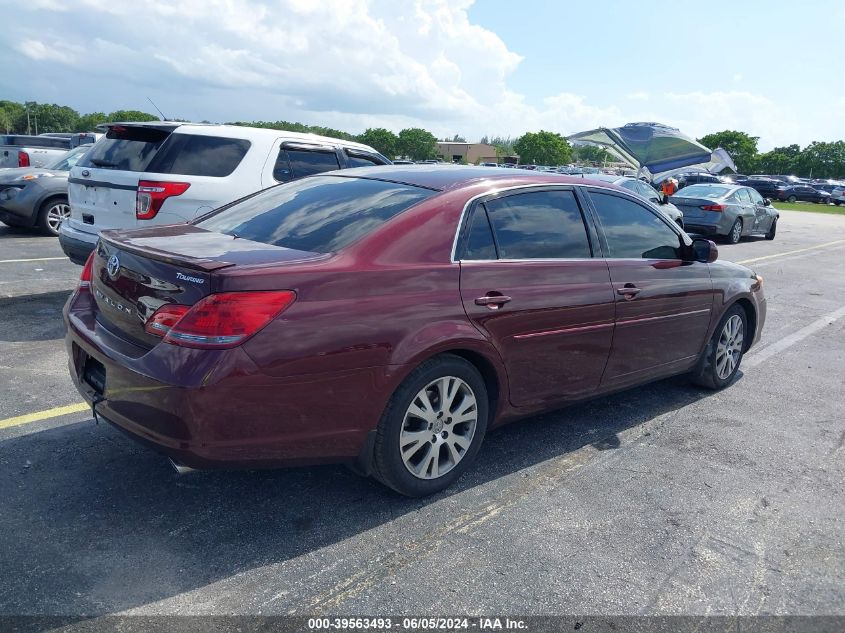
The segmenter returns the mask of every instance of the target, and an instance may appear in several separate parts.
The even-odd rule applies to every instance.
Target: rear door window
[[[611,258],[682,259],[682,243],[679,234],[674,231],[655,212],[629,199],[607,193],[589,192],[605,236]]]
[[[242,161],[250,146],[250,142],[244,139],[174,133],[149,166],[147,171],[168,174],[219,177],[229,176]]]
[[[393,217],[435,193],[431,190],[404,184],[374,180],[333,176],[318,176],[273,187],[197,222],[197,226],[210,231],[216,231],[259,242],[304,251],[321,253],[334,252],[369,233]]]
[[[479,205],[474,211],[466,230],[463,251],[461,258],[468,260],[497,260],[497,253],[491,227],[486,212],[484,205]]]
[[[91,149],[77,165],[84,167],[91,167],[138,172],[146,171],[161,146],[170,135],[170,131],[153,128],[129,126],[125,127],[115,126],[97,143]]]
[[[274,177],[279,183],[340,168],[337,155],[334,151],[321,151],[283,147],[280,151],[274,170]]]
[[[385,164],[385,163],[372,155],[356,152],[351,152],[347,150],[346,153],[346,158],[349,168],[360,167],[366,167]]]
[[[498,248],[498,254],[501,259],[550,259],[591,258],[591,252],[585,224],[573,191],[542,191],[521,193],[490,200],[485,203]]]

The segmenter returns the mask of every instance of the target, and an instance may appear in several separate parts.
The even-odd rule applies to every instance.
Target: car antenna
[[[154,102],[153,102],[151,98],[147,97],[146,97],[148,100],[158,112],[161,116],[161,120],[165,121],[169,120],[167,118]]]

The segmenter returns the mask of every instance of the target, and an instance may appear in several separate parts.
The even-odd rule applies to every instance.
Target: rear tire
[[[694,384],[707,388],[715,390],[723,389],[734,381],[744,354],[745,340],[747,334],[747,318],[744,309],[738,305],[733,305],[722,317],[704,351],[696,367],[691,374],[691,379]]]
[[[790,195],[787,199],[788,202],[793,203],[797,201],[797,200],[796,196],[792,195]]]
[[[58,236],[59,228],[62,222],[70,216],[70,209],[67,198],[61,197],[51,199],[42,204],[38,217],[37,225],[41,232],[47,235],[54,236]]]
[[[769,231],[765,235],[765,239],[770,241],[774,239],[776,235],[777,225],[777,218],[773,218]]]
[[[727,242],[730,244],[737,244],[740,240],[742,236],[743,222],[741,218],[737,218],[726,237]]]
[[[489,404],[486,386],[479,372],[471,363],[457,356],[446,354],[425,361],[407,377],[392,395],[378,425],[374,449],[373,474],[379,481],[401,494],[411,497],[421,497],[439,492],[454,483],[471,465],[479,450],[488,426]]]

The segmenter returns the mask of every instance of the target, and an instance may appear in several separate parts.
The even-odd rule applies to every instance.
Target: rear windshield
[[[241,162],[249,149],[250,141],[240,139],[201,135],[172,133],[168,131],[142,127],[111,128],[106,136],[98,142],[80,165],[127,171],[143,172],[190,176],[226,177],[232,173]]]
[[[674,195],[678,197],[716,199],[721,198],[733,190],[729,187],[706,185],[691,185],[684,188]]]
[[[83,167],[92,167],[139,172],[146,171],[161,145],[170,135],[169,131],[150,128],[129,126],[131,127],[111,127],[107,133],[78,164]]]
[[[434,191],[409,185],[366,179],[331,176],[314,176],[277,186],[197,222],[199,227],[263,243],[305,251],[321,253],[334,252],[353,242],[413,205],[433,195]]]

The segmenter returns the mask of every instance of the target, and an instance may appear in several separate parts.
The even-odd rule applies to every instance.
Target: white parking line
[[[40,261],[48,261],[67,260],[67,257],[48,257],[44,258],[18,259],[0,260],[0,264],[11,263],[39,262]]]
[[[754,352],[747,358],[743,359],[742,367],[745,369],[755,367],[792,346],[845,316],[845,305],[839,309],[820,318],[801,329],[763,348],[758,352]]]

